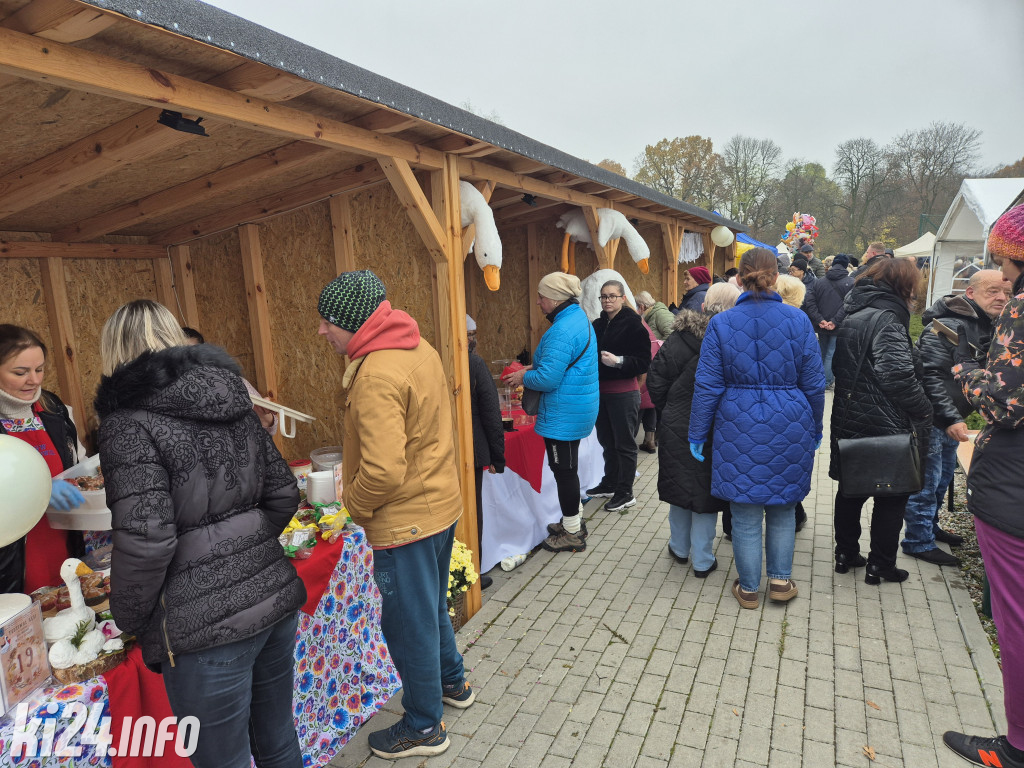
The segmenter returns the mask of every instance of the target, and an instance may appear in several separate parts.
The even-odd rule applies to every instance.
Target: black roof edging
[[[556,168],[652,201],[669,208],[744,232],[747,226],[661,193],[627,178],[606,170],[471,113],[220,9],[197,0],[81,0],[87,4],[229,51],[289,73],[461,133]]]

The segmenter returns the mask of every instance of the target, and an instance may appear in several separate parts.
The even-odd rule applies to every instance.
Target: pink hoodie
[[[393,309],[389,301],[384,300],[358,330],[349,342],[347,350],[348,357],[353,360],[375,351],[386,349],[414,349],[420,344],[420,335],[418,325],[412,317],[403,311]]]

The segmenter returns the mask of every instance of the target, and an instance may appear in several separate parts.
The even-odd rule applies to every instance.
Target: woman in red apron
[[[24,440],[38,449],[53,477],[76,463],[78,451],[77,431],[66,407],[56,395],[42,388],[47,349],[40,338],[29,330],[9,324],[0,324],[0,434],[9,434]],[[81,554],[81,533],[51,529],[45,515],[25,537],[0,549],[0,592],[29,592],[40,587],[60,583],[59,569],[69,554]],[[64,481],[54,481],[50,503],[55,508],[65,510],[82,504],[84,500],[76,486]]]

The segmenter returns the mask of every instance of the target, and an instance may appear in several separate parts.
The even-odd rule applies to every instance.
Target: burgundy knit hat
[[[708,268],[701,266],[693,267],[688,270],[690,276],[695,280],[698,285],[711,283],[711,278]]]
[[[997,220],[990,233],[987,245],[990,254],[1003,258],[1008,258],[1015,261],[1024,261],[1024,203],[1010,209]]]

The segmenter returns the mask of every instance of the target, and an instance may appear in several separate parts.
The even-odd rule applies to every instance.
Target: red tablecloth
[[[545,451],[544,439],[536,434],[533,423],[516,427],[516,431],[505,433],[505,452],[506,468],[514,472],[528,481],[535,492],[540,493]]]
[[[293,560],[297,573],[304,583],[307,593],[307,600],[300,610],[310,615],[314,615],[320,600],[329,583],[344,547],[344,537],[339,537],[337,541],[332,544],[322,540],[318,540],[311,557],[305,560]]]

